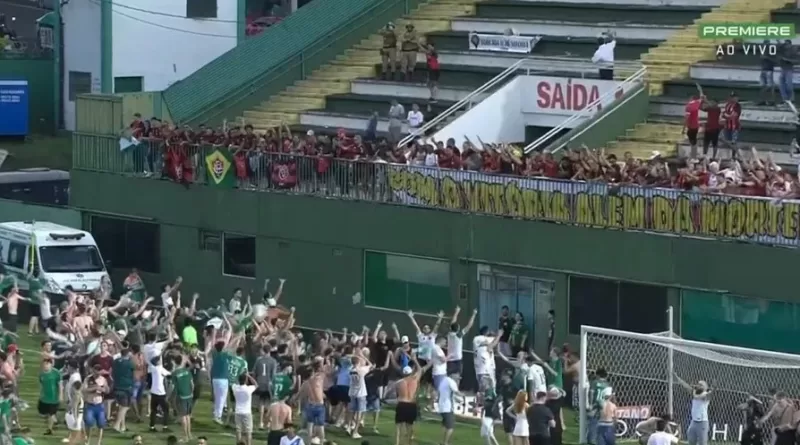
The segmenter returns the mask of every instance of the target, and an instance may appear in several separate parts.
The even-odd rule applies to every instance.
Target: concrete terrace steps
[[[700,39],[698,35],[698,24],[705,22],[768,22],[770,18],[770,11],[784,6],[787,0],[765,0],[761,3],[750,0],[731,0],[703,14],[690,25],[674,33],[657,47],[652,48],[640,58],[648,68],[647,79],[651,96],[661,95],[664,91],[664,82],[688,76],[692,64],[714,58],[715,40]],[[609,144],[609,151],[619,156],[630,150],[635,156],[648,157],[652,151],[658,151],[667,156],[677,154],[677,146],[686,139],[681,133],[682,124],[678,123],[650,120],[636,125],[616,141]]]
[[[300,114],[307,111],[325,108],[325,99],[328,95],[347,93],[350,88],[350,81],[364,77],[372,77],[375,72],[375,64],[380,62],[380,56],[376,51],[373,56],[358,52],[349,51],[343,56],[339,56],[335,60],[312,73],[307,79],[300,81],[251,110],[244,112],[245,121],[260,129],[269,128],[281,123],[300,124]],[[413,23],[419,35],[423,35],[428,32],[450,30],[450,18],[474,12],[474,0],[433,0],[423,4],[406,16],[394,21],[399,30],[409,23]],[[376,33],[361,41],[355,49],[372,49],[373,42],[381,42],[381,36]]]

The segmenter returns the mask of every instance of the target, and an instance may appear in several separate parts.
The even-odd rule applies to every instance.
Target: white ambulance
[[[20,278],[20,287],[26,289],[28,284],[23,279],[35,271],[46,284],[45,291],[55,294],[63,294],[68,285],[76,292],[88,292],[100,287],[101,281],[108,276],[103,259],[92,235],[88,232],[48,222],[27,221],[23,222],[0,222],[0,262],[4,265],[7,274],[12,274]]]

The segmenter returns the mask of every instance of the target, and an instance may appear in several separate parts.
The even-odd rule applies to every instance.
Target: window
[[[27,270],[26,258],[29,247],[28,245],[12,241],[4,241],[0,243],[0,261],[7,266],[22,270]]]
[[[110,261],[113,268],[137,268],[143,272],[160,273],[160,226],[154,223],[101,216],[97,215],[90,215],[90,227],[101,253],[106,261]]]
[[[255,237],[251,236],[223,233],[223,249],[222,253],[223,259],[223,274],[241,277],[251,278],[255,278],[256,256],[256,241]]]
[[[186,0],[186,18],[217,18],[217,0]]]
[[[69,101],[75,101],[78,95],[91,93],[91,73],[87,72],[69,71],[68,79],[69,85]]]
[[[367,251],[364,257],[364,300],[366,305],[382,308],[406,311],[411,310],[434,315],[439,311],[453,306],[450,293],[450,266],[449,261]]]
[[[581,325],[585,325],[636,332],[647,333],[662,332],[667,330],[667,288],[663,287],[582,277],[570,276],[569,281],[569,333],[580,334]]]
[[[684,290],[681,294],[681,337],[693,340],[793,353],[800,353],[800,346],[795,339],[800,332],[800,306],[796,303],[767,300],[720,293]]]
[[[126,93],[139,92],[143,91],[143,77],[139,76],[135,76],[131,77],[114,77],[114,93]]]
[[[50,246],[38,248],[42,267],[45,272],[56,273],[100,272],[104,270],[104,265],[98,252],[94,246]]]

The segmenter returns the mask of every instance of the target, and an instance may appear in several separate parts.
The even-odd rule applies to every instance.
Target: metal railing
[[[674,235],[731,240],[796,247],[800,246],[800,199],[780,199],[689,191],[674,189],[551,179],[539,177],[515,176],[358,160],[347,160],[324,156],[310,156],[265,152],[228,152],[227,148],[188,145],[169,149],[160,141],[149,141],[123,152],[99,145],[80,147],[74,169],[107,172],[193,184],[261,191],[290,193],[414,206],[620,230],[654,232]]]
[[[639,70],[609,90],[587,105],[584,109],[577,111],[558,125],[525,147],[524,152],[527,153],[537,149],[565,129],[574,127],[578,123],[584,118],[597,112],[604,103],[613,102],[616,95],[619,90],[626,91],[638,83],[643,82],[647,69],[644,65]]]
[[[407,144],[420,135],[424,134],[431,129],[443,122],[451,116],[461,110],[465,105],[470,109],[473,101],[488,91],[496,87],[507,78],[521,69],[522,65],[530,60],[526,58],[519,60],[515,63],[481,86],[476,89],[433,119],[426,123],[421,127],[416,129],[409,135],[400,140],[398,145],[403,146]]]

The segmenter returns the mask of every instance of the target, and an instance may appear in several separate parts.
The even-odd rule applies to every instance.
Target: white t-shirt
[[[435,345],[435,334],[425,334],[421,332],[417,333],[418,346],[419,344],[418,354],[418,358],[427,361],[431,360],[431,356],[433,348]]]
[[[232,298],[229,303],[229,310],[231,313],[235,313],[236,311],[241,310],[241,302],[240,300],[236,298]]]
[[[151,394],[158,395],[166,395],[165,377],[172,374],[161,365],[155,366],[149,364],[149,372],[152,377],[152,384],[150,390]]]
[[[150,343],[144,345],[142,349],[143,354],[146,361],[149,365],[153,358],[157,357],[161,355],[165,346],[168,342],[156,342]]]
[[[446,377],[441,379],[436,389],[438,394],[437,403],[437,413],[453,413],[453,397],[458,391],[458,387],[455,381],[451,377]]]
[[[477,375],[493,374],[495,367],[494,358],[494,354],[489,346],[495,338],[486,336],[478,335],[473,338],[473,349],[475,353],[474,363],[475,367],[475,371]]]
[[[256,389],[256,385],[245,385],[233,384],[232,389],[235,401],[235,414],[250,414],[252,411],[252,394]]]
[[[431,359],[433,364],[432,369],[432,375],[437,376],[443,375],[447,375],[447,357],[443,349],[439,345],[434,344],[432,352],[432,357]]]
[[[463,336],[461,331],[456,332],[452,332],[448,333],[447,340],[447,350],[448,354],[447,357],[448,361],[457,361],[463,359]]]
[[[424,120],[424,115],[419,111],[415,111],[413,110],[408,112],[407,119],[410,128],[417,128],[423,124]]]
[[[527,368],[527,380],[532,381],[532,388],[529,388],[529,391],[534,393],[543,392],[547,392],[546,378],[544,370],[539,364],[533,364],[529,366],[525,365]]]
[[[595,52],[592,58],[593,63],[601,66],[607,68],[613,68],[614,60],[614,51],[616,44],[616,40],[610,42],[602,44],[598,48]]]
[[[430,153],[425,156],[424,165],[424,166],[429,167],[434,167],[438,166],[438,158],[436,154],[434,153]]]
[[[365,383],[365,377],[370,369],[368,366],[358,366],[350,370],[350,376],[349,397],[354,397],[359,398],[367,396],[367,391]]]
[[[53,317],[51,307],[51,303],[50,299],[45,292],[41,292],[39,303],[40,309],[40,318],[43,320],[47,320]]]
[[[68,389],[71,389],[75,382],[80,383],[82,382],[81,374],[78,372],[73,372],[69,377],[68,381],[67,388]],[[73,394],[73,391],[69,390],[67,390],[66,393],[69,398],[71,394]],[[76,394],[80,395],[80,390]],[[68,400],[69,403],[72,400]]]
[[[671,434],[667,433],[663,431],[657,431],[648,437],[647,445],[669,445],[674,444],[679,442],[678,438]]]
[[[165,292],[161,294],[162,304],[165,308],[168,307],[172,306],[174,304],[171,297],[170,293],[166,292]]]
[[[283,436],[280,441],[280,445],[305,445],[303,439],[299,436],[295,436],[292,440],[291,438],[290,440],[288,436]]]
[[[708,396],[703,397],[699,397],[695,396],[691,403],[691,420],[699,422],[706,422],[709,420],[708,415],[708,409],[709,401]]]

